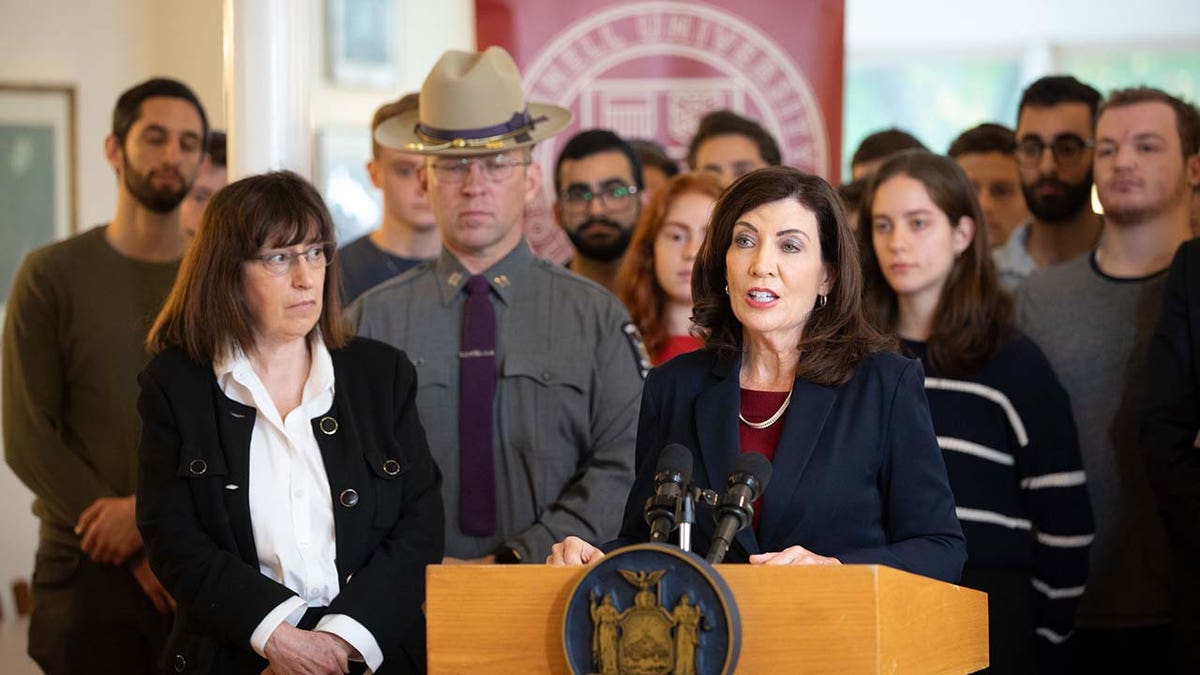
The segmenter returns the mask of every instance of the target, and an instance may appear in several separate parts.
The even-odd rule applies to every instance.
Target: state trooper
[[[557,106],[525,102],[519,71],[508,52],[495,46],[481,53],[447,51],[435,65],[421,88],[418,108],[387,120],[376,129],[375,140],[386,147],[427,156],[418,174],[444,238],[441,256],[365,293],[347,311],[358,333],[404,348],[418,369],[417,404],[431,449],[444,475],[447,562],[543,562],[552,544],[570,534],[598,542],[615,538],[633,477],[635,436],[642,382],[649,365],[637,331],[617,299],[599,285],[534,255],[522,237],[522,210],[542,186],[542,171],[532,160],[531,146],[569,126],[571,113]]]

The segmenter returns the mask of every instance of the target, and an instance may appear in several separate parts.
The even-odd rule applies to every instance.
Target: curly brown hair
[[[616,294],[625,305],[641,334],[647,350],[652,356],[660,350],[668,338],[667,326],[663,318],[666,296],[655,274],[654,245],[674,201],[683,194],[696,193],[708,196],[715,200],[720,197],[723,189],[718,178],[714,174],[706,172],[692,172],[678,175],[669,180],[654,196],[648,207],[644,209],[634,231],[629,248],[618,274]]]
[[[705,348],[714,350],[724,358],[732,358],[742,350],[743,329],[733,312],[725,287],[727,283],[726,254],[731,245],[735,226],[743,215],[761,206],[783,200],[795,200],[817,218],[821,256],[830,273],[830,288],[825,305],[813,310],[798,340],[797,349],[802,353],[796,375],[821,385],[840,385],[849,380],[862,360],[872,352],[895,349],[895,340],[878,332],[865,319],[862,307],[862,276],[856,244],[838,193],[822,178],[788,167],[768,167],[744,175],[728,188],[716,205],[707,236],[698,256],[692,280],[692,292],[695,306],[693,319],[705,341]]]

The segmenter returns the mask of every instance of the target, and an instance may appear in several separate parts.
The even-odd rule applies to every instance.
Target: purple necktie
[[[460,353],[459,401],[460,489],[460,526],[465,535],[490,536],[496,532],[496,505],[493,448],[493,411],[497,378],[495,361],[496,329],[495,310],[489,297],[490,289],[487,279],[479,274],[469,278],[466,284],[468,296],[464,307]]]

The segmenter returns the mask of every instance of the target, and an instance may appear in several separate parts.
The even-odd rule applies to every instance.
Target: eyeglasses
[[[432,170],[440,182],[451,184],[460,184],[465,182],[472,165],[478,165],[484,177],[490,182],[497,183],[505,181],[513,175],[516,167],[529,165],[531,161],[515,159],[503,154],[498,154],[485,157],[466,157],[454,159],[440,159],[432,162]]]
[[[588,211],[593,200],[598,199],[606,210],[621,210],[631,205],[639,189],[635,186],[617,183],[606,186],[595,192],[583,187],[571,187],[560,196],[567,212],[577,215]]]
[[[1095,141],[1086,141],[1075,134],[1058,134],[1048,145],[1038,136],[1028,136],[1021,140],[1016,149],[1016,159],[1021,166],[1028,168],[1033,168],[1037,166],[1046,148],[1049,147],[1056,163],[1063,167],[1069,167],[1079,163],[1082,159],[1086,150],[1095,146]]]
[[[251,257],[250,260],[259,262],[270,275],[277,276],[283,276],[292,270],[299,259],[303,259],[308,265],[310,269],[318,269],[326,267],[331,264],[335,250],[334,244],[328,241],[309,245],[303,250],[298,252],[283,250],[277,250]]]

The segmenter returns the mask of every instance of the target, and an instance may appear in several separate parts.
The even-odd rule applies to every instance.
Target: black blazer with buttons
[[[136,516],[152,569],[178,604],[174,627],[163,656],[164,668],[179,672],[260,672],[268,664],[250,648],[250,635],[266,614],[295,593],[261,574],[248,510],[249,450],[256,410],[227,398],[218,385],[211,365],[193,362],[182,350],[173,348],[158,354],[141,374],[139,408],[143,422]],[[330,411],[311,421],[331,486],[340,590],[327,611],[352,616],[373,634],[384,655],[383,673],[425,671],[423,604],[426,566],[442,560],[444,531],[440,474],[429,452],[415,406],[416,370],[402,352],[378,342],[357,337],[346,348],[331,350],[336,392]]]
[[[941,451],[937,444],[927,401],[921,362],[880,351],[865,358],[847,384],[826,387],[798,378],[794,383],[790,404],[780,422],[784,425],[765,492],[758,531],[748,527],[737,534],[726,556],[726,562],[747,562],[750,555],[799,545],[847,564],[880,564],[950,582],[957,582],[967,555]],[[740,358],[723,360],[707,349],[682,355],[651,371],[644,389],[637,439],[637,476],[628,498],[619,544],[646,541],[649,535],[642,508],[654,491],[654,476],[660,452],[667,444],[681,443],[693,452],[693,485],[722,492],[739,451]],[[715,527],[710,508],[697,508],[692,550],[706,556]]]

